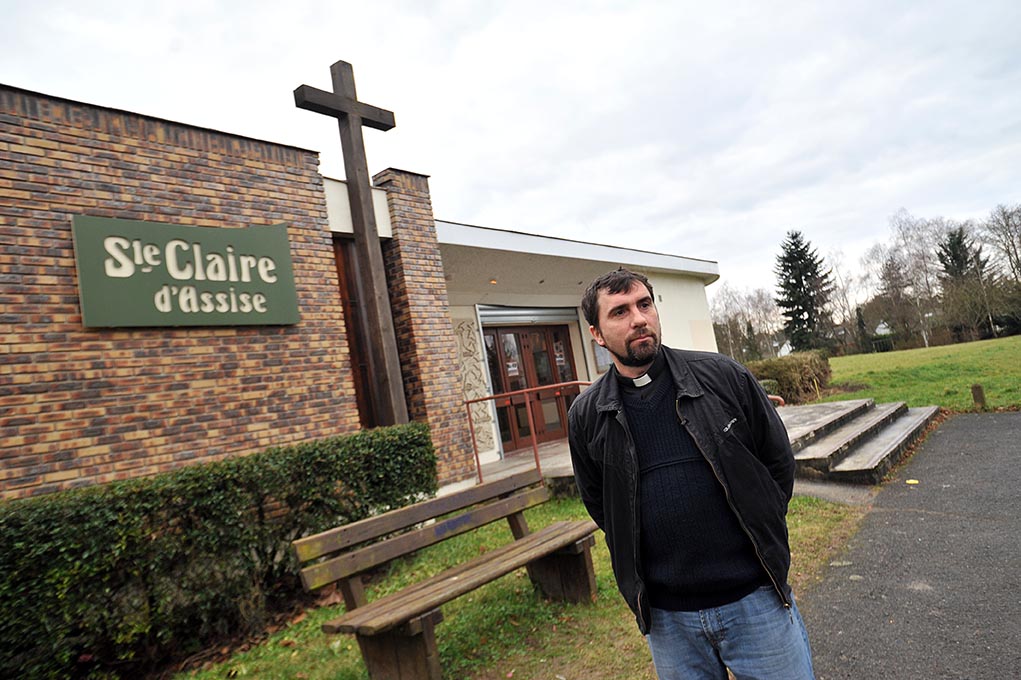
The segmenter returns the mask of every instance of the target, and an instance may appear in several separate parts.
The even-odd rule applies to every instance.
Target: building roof
[[[455,222],[436,220],[437,237],[441,246],[459,246],[527,255],[574,259],[598,263],[622,265],[639,269],[690,275],[700,279],[707,285],[719,279],[718,264],[714,261],[573,240],[470,225]]]

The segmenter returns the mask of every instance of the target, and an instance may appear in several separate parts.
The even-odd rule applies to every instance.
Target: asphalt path
[[[808,628],[818,680],[853,679],[1021,679],[1021,413],[962,414],[949,419],[930,435],[906,466],[876,496],[858,534],[829,566],[823,581],[799,596],[798,604]]]

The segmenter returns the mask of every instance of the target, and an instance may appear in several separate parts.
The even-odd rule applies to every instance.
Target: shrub
[[[828,385],[831,375],[831,369],[828,361],[821,351],[793,353],[779,358],[750,362],[746,366],[759,381],[774,381],[776,392],[788,403],[801,403],[818,397],[821,389]]]
[[[763,389],[770,395],[779,395],[779,384],[777,380],[773,379],[760,379],[759,382]]]
[[[225,635],[260,631],[275,599],[288,598],[300,590],[288,546],[296,538],[413,501],[436,491],[436,461],[426,425],[413,424],[383,428],[261,452],[253,455],[189,467],[156,476],[0,503],[0,677],[37,678],[98,677],[133,677],[161,662],[195,651]]]

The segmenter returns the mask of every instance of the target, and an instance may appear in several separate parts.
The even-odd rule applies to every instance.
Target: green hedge
[[[224,636],[261,631],[275,601],[284,601],[300,590],[288,545],[296,538],[413,501],[436,491],[436,460],[426,425],[415,424],[370,430],[353,435],[310,442],[213,463],[195,465],[161,475],[0,504],[0,678],[136,677],[159,664],[197,651]]]
[[[775,393],[772,389],[766,389],[771,393],[778,394],[788,403],[795,404],[802,403],[818,398],[821,389],[827,386],[831,377],[831,369],[825,354],[819,351],[793,353],[779,358],[748,362],[747,367],[759,381],[769,384],[771,388],[775,384]]]

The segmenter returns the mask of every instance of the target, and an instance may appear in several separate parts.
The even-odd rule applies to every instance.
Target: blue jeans
[[[689,612],[652,609],[650,633],[646,636],[660,680],[689,680],[693,679],[726,680],[728,667],[738,680],[812,680],[814,676],[807,633],[792,596],[792,609],[785,609],[777,593],[770,585],[759,589],[736,602],[719,607]]]

